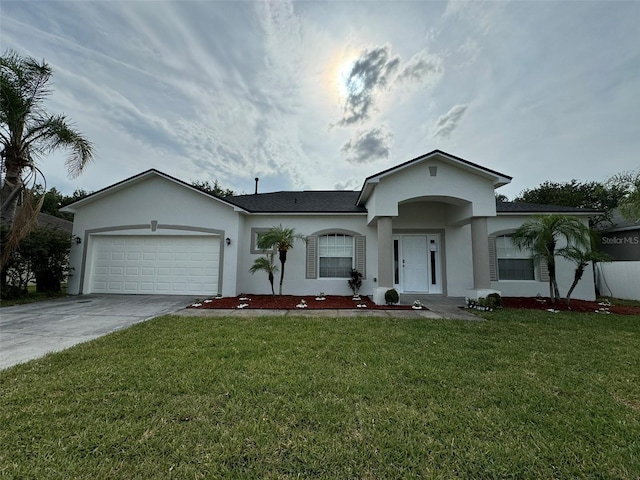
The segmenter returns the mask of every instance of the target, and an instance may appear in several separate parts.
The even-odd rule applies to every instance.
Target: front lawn
[[[216,318],[165,316],[41,359],[0,372],[0,477],[5,478],[448,478],[640,478],[640,318],[632,316],[509,311],[487,313],[488,322],[369,318]]]

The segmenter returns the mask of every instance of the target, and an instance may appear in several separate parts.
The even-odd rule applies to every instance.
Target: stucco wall
[[[238,284],[238,293],[267,294],[271,293],[267,275],[263,272],[258,272],[252,275],[249,271],[255,259],[262,255],[251,253],[251,228],[268,228],[281,224],[286,227],[295,229],[295,232],[307,236],[323,230],[348,230],[366,236],[366,275],[361,290],[362,294],[371,295],[375,284],[374,280],[377,276],[377,248],[376,229],[366,226],[366,215],[341,215],[330,214],[326,215],[255,215],[243,217],[240,245]],[[306,279],[306,244],[297,240],[293,249],[288,252],[282,294],[299,295],[317,294],[323,292],[328,295],[346,295],[350,293],[346,279]],[[280,271],[275,276],[275,289],[277,294],[280,277]],[[274,259],[276,265],[281,266],[276,252]]]
[[[471,209],[467,213],[478,216],[488,216],[495,215],[494,187],[490,179],[479,176],[469,171],[436,158],[432,158],[416,164],[381,178],[367,204],[369,222],[377,216],[398,216],[398,204],[409,199],[425,197],[448,197],[457,202],[463,201],[472,203]],[[437,167],[436,176],[432,176],[429,167]]]
[[[89,278],[93,236],[86,232],[98,230],[100,235],[204,235],[199,229],[211,229],[221,231],[221,242],[223,246],[223,263],[222,293],[226,295],[235,295],[238,243],[232,240],[231,246],[224,245],[224,237],[237,238],[239,218],[232,207],[199,192],[191,190],[170,180],[154,175],[125,188],[115,190],[111,194],[97,197],[95,201],[79,206],[75,213],[73,234],[82,239],[81,245],[74,245],[71,251],[70,265],[73,269],[68,285],[69,294],[78,294],[82,288],[80,284],[84,253],[86,249],[84,285],[82,291],[87,292]],[[159,225],[173,225],[181,227],[174,229],[158,229],[154,232],[151,228],[151,221],[157,221]],[[123,226],[136,226],[136,228],[122,229]]]
[[[548,281],[491,281],[491,288],[501,291],[503,296],[534,296],[538,295],[549,297]],[[531,219],[531,217],[517,215],[499,216],[488,219],[488,231],[489,235],[506,230],[515,230],[524,222]],[[561,296],[564,297],[568,291],[573,281],[575,269],[575,264],[556,256],[557,281]],[[582,279],[572,294],[572,298],[590,300],[595,299],[595,289],[593,269],[590,265],[586,270]],[[587,217],[581,217],[581,221],[588,226],[588,221]],[[561,248],[565,245],[560,242],[557,248]]]

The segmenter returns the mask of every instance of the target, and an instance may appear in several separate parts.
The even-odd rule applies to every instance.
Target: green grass
[[[63,283],[61,292],[53,293],[37,293],[35,285],[28,285],[28,291],[25,295],[15,298],[0,298],[0,307],[19,305],[33,303],[67,296],[67,285]]]
[[[487,313],[488,322],[383,319],[379,318],[198,318],[165,316],[62,352],[0,372],[0,478],[239,478],[640,478],[640,318],[609,315],[506,311]]]

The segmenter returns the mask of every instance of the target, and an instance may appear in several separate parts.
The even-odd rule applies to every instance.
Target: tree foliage
[[[58,293],[61,289],[61,283],[65,281],[69,272],[68,260],[71,244],[71,234],[62,231],[43,228],[36,228],[19,243],[18,247],[11,253],[5,266],[6,282],[3,286],[2,293],[3,298],[26,294],[29,283],[35,281],[36,285],[36,291],[40,293]],[[4,247],[8,231],[6,227],[2,229],[0,244]]]
[[[536,188],[524,190],[515,198],[514,202],[564,206],[569,207],[596,209],[604,213],[593,218],[593,224],[597,227],[605,227],[611,216],[611,212],[626,195],[625,187],[615,183],[583,182],[574,179],[569,182],[554,182],[546,181]]]
[[[42,203],[41,212],[71,221],[73,221],[73,214],[59,211],[61,208],[85,197],[91,193],[81,189],[76,189],[71,196],[65,195],[60,192],[54,187],[45,192],[43,185],[36,185],[34,190],[36,200],[43,199]]]
[[[210,181],[195,180],[191,183],[194,187],[217,197],[222,198],[235,195],[234,191],[230,189],[226,189],[222,187],[217,179],[213,181],[213,185]]]
[[[26,190],[32,190],[41,174],[35,162],[61,148],[70,152],[65,163],[70,177],[78,176],[93,157],[93,145],[79,132],[73,128],[66,116],[46,113],[45,102],[51,91],[49,86],[52,74],[50,66],[31,57],[23,57],[12,51],[7,51],[0,59],[0,140],[3,180],[0,189],[0,225],[10,229],[5,251],[2,256],[2,264],[7,259],[8,255],[35,226],[37,215],[43,202],[29,203],[23,199],[34,199],[35,195],[24,195]],[[26,209],[26,213],[20,214],[18,207]],[[19,225],[15,226],[16,218],[20,218]]]
[[[576,217],[554,214],[549,215],[538,215],[521,225],[512,237],[514,243],[517,247],[531,249],[535,263],[545,262],[548,268],[549,276],[549,288],[551,301],[555,302],[560,296],[556,276],[556,266],[555,259],[557,252],[556,247],[563,239],[567,247],[575,246],[582,250],[590,249],[591,241],[589,229]]]
[[[258,244],[258,249],[267,250],[275,246],[279,253],[279,259],[281,263],[279,290],[279,295],[282,295],[282,291],[285,268],[285,264],[287,259],[287,252],[293,248],[296,240],[306,241],[304,236],[300,234],[296,234],[294,228],[283,227],[280,223],[279,227],[273,226],[266,232],[259,237]]]
[[[620,211],[624,217],[632,221],[638,221],[640,218],[640,170],[637,171],[623,172],[613,176],[607,180],[607,185],[614,186],[623,189],[624,195],[619,202],[619,207]]]
[[[254,260],[254,264],[252,266],[249,270],[250,273],[254,274],[258,271],[263,271],[267,273],[269,282],[271,286],[272,294],[275,295],[274,284],[274,274],[278,272],[279,268],[274,264],[274,254],[270,254],[258,258]]]

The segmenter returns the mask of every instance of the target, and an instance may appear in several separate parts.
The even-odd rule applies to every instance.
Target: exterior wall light
[[[231,240],[228,236],[225,241],[227,246],[229,246],[231,244]]]

